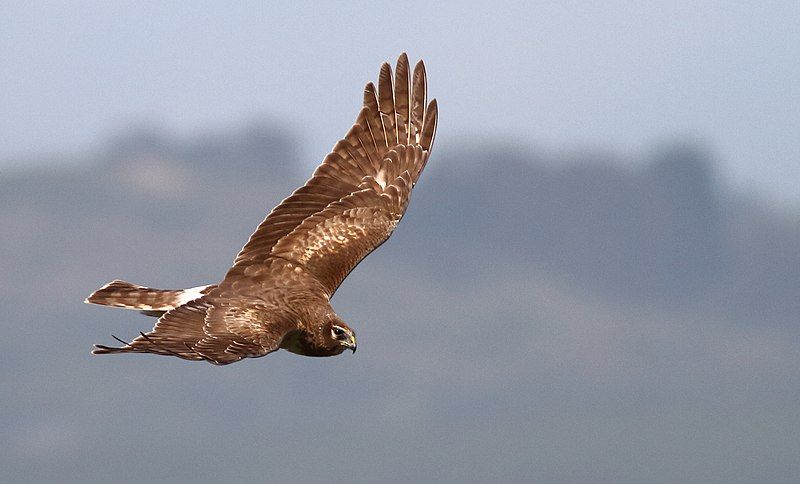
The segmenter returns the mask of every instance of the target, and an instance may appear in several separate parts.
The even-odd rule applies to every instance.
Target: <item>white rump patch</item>
[[[199,286],[183,290],[180,295],[177,302],[177,306],[183,305],[198,298],[202,296],[202,291],[209,287],[209,284],[204,286]]]

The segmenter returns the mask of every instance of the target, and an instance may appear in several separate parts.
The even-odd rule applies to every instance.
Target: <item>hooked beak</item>
[[[355,336],[351,336],[351,337],[348,342],[347,347],[351,349],[353,354],[356,352],[357,346]]]

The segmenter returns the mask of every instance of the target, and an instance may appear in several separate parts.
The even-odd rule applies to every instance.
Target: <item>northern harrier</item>
[[[269,213],[237,256],[221,283],[181,290],[152,289],[116,280],[102,287],[85,299],[89,303],[137,310],[159,319],[152,330],[135,338],[121,347],[95,345],[94,354],[123,353],[154,353],[224,365],[249,357],[260,357],[281,348],[305,356],[334,356],[347,349],[356,350],[355,333],[333,311],[329,301],[340,284],[362,259],[388,239],[407,209],[411,192],[429,157],[437,122],[437,101],[426,102],[426,70],[420,60],[411,77],[406,54],[399,56],[394,75],[388,63],[381,65],[377,90],[371,82],[365,86],[363,106],[352,129],[334,147],[308,181]]]

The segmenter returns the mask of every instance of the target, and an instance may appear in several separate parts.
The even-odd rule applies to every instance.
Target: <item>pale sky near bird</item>
[[[165,5],[160,2],[49,2],[31,6],[31,2],[9,1],[0,5],[0,107],[0,167],[45,155],[86,153],[133,123],[150,123],[181,134],[228,127],[263,117],[284,119],[304,143],[309,167],[319,162],[354,116],[353,94],[381,61],[393,59],[402,51],[425,60],[448,109],[442,113],[441,146],[451,140],[496,135],[507,141],[555,151],[601,148],[624,154],[644,152],[662,141],[684,136],[700,138],[717,157],[722,178],[782,202],[800,205],[800,136],[800,65],[798,61],[800,4],[788,0],[754,5],[721,2],[673,2],[668,5],[619,2],[468,2],[459,4],[410,2],[404,9],[415,14],[399,25],[397,2],[370,2],[362,5],[301,2],[240,2],[235,6],[213,2]]]

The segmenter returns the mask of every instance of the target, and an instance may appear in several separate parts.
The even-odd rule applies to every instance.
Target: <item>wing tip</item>
[[[425,115],[425,123],[431,122],[435,125],[438,120],[438,103],[436,98],[433,98],[428,104]]]
[[[94,344],[91,353],[93,355],[113,354],[120,353],[127,351],[125,348],[119,347],[112,347],[104,345],[98,344]]]

